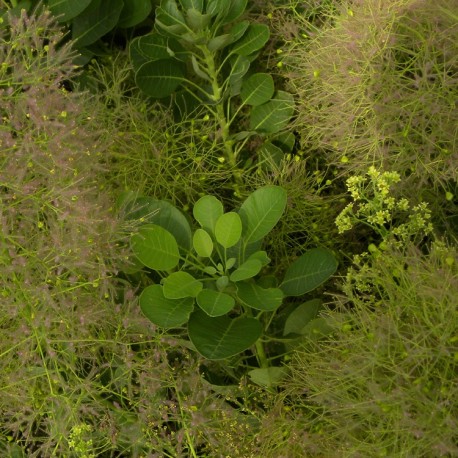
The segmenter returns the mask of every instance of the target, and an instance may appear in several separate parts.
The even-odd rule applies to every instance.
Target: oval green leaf
[[[208,0],[207,4],[206,13],[210,14],[213,16],[226,14],[229,8],[229,2],[226,1],[228,0]]]
[[[168,231],[160,226],[152,224],[147,224],[139,228],[137,233],[132,236],[130,241],[132,250],[140,262],[147,267],[156,270],[169,270],[174,268],[178,265],[180,257],[178,246],[174,236]]]
[[[251,381],[261,386],[269,387],[273,387],[278,385],[286,376],[288,372],[285,367],[269,367],[263,368],[254,369],[248,372]]]
[[[185,251],[189,250],[191,246],[192,236],[191,228],[185,215],[173,205],[167,201],[155,199],[151,197],[144,197],[143,196],[130,198],[122,207],[124,218],[131,221],[134,220],[141,222],[155,224],[162,227],[171,233],[175,238],[180,248]]]
[[[192,66],[197,76],[198,76],[201,78],[210,82],[211,80],[209,76],[203,71],[194,55],[193,56],[192,54],[191,59]]]
[[[228,248],[235,245],[239,240],[241,236],[242,230],[242,222],[240,217],[238,213],[233,212],[229,212],[220,216],[216,222],[215,227],[215,237],[218,243],[225,248]]]
[[[255,73],[243,82],[241,89],[240,95],[244,104],[256,106],[266,103],[273,97],[275,91],[273,78],[269,74],[263,73]]]
[[[202,310],[208,315],[213,317],[218,316],[224,315],[230,311],[231,311],[235,304],[235,299],[231,296],[225,293],[219,291],[208,289],[202,289],[197,296],[197,303]]]
[[[210,235],[203,229],[198,228],[195,232],[193,238],[193,246],[198,256],[205,257],[210,257],[213,251],[213,242]]]
[[[266,251],[256,251],[249,256],[248,260],[257,260],[261,262],[262,266],[267,266],[270,262],[271,260],[267,255]]]
[[[225,359],[240,353],[251,347],[262,334],[262,325],[257,319],[244,317],[233,319],[226,316],[214,317],[210,317],[203,311],[197,310],[189,317],[188,328],[188,334],[197,351],[203,356],[211,360],[218,360]]]
[[[139,68],[135,74],[135,81],[139,88],[148,95],[154,98],[163,98],[171,95],[185,80],[183,67],[181,63],[170,59],[164,59],[145,63]]]
[[[228,34],[222,34],[224,35],[217,36],[213,38],[208,42],[207,46],[210,52],[215,52],[223,48],[231,42],[231,36]]]
[[[194,299],[188,298],[177,300],[167,299],[163,294],[163,287],[160,285],[151,285],[144,289],[139,298],[140,307],[145,316],[152,322],[158,326],[166,328],[171,328],[180,326],[187,322],[193,309]]]
[[[231,57],[230,62],[231,68],[231,72],[228,78],[229,82],[230,90],[232,96],[238,95],[240,92],[244,75],[246,74],[250,66],[250,60],[246,57],[237,55]]]
[[[130,42],[129,51],[130,58],[136,71],[146,62],[171,59],[185,60],[187,54],[184,48],[175,39],[162,36],[157,33],[151,33],[134,39]]]
[[[319,312],[322,308],[322,301],[319,299],[313,299],[300,305],[291,312],[285,322],[284,327],[283,335],[285,336],[292,333],[297,334],[302,334],[304,329],[308,323],[317,317]]]
[[[274,311],[281,305],[284,295],[281,289],[277,288],[262,288],[254,283],[242,282],[237,283],[237,296],[241,302],[248,306],[257,310],[266,311]]]
[[[171,299],[179,299],[187,297],[196,297],[203,287],[202,282],[196,279],[187,272],[180,271],[170,274],[163,282],[163,293],[166,298]]]
[[[257,259],[249,259],[241,265],[230,275],[230,279],[232,282],[236,282],[248,279],[253,277],[257,275],[261,270],[263,266],[261,261]]]
[[[225,265],[226,271],[230,270],[234,266],[237,261],[237,259],[233,257],[229,258],[228,258]]]
[[[215,267],[211,266],[206,266],[203,271],[209,275],[215,275],[217,273],[217,269]]]
[[[241,21],[233,26],[230,30],[230,41],[231,43],[235,42],[241,38],[244,34],[248,28],[250,24],[249,21]]]
[[[247,30],[241,39],[235,43],[231,51],[233,53],[244,56],[247,56],[261,49],[267,42],[270,36],[269,26],[262,24],[250,24]]]
[[[229,278],[226,276],[220,276],[216,281],[216,285],[219,291],[222,291],[228,286],[229,282]]]
[[[195,204],[193,210],[193,214],[195,219],[196,219],[203,229],[207,230],[210,234],[214,234],[215,226],[218,219],[224,212],[222,203],[214,196],[206,195],[199,199]]]
[[[180,37],[184,32],[188,31],[184,16],[180,11],[175,0],[164,0],[161,2],[161,6],[156,9],[156,18],[155,23],[156,27],[162,29],[160,30],[174,36]]]
[[[280,287],[286,296],[300,296],[315,289],[331,277],[336,271],[338,264],[336,258],[329,250],[322,248],[315,248],[308,251],[297,259],[287,270],[283,281]]]
[[[294,98],[290,93],[283,91],[278,91],[275,97],[266,103],[256,106],[252,110],[250,120],[250,129],[262,133],[271,134],[279,132],[286,127],[294,113]]]
[[[53,15],[56,16],[59,22],[63,22],[68,21],[79,15],[81,13],[88,7],[92,0],[80,0],[76,2],[73,0],[48,0],[48,6]]]
[[[247,0],[232,0],[227,2],[231,5],[228,9],[223,19],[222,24],[227,24],[235,20],[242,15],[245,11],[247,7]]]
[[[202,14],[202,12],[194,8],[189,8],[186,12],[186,23],[192,30],[196,32],[200,32],[204,31],[209,24],[211,20],[211,14]]]
[[[83,47],[94,43],[100,38],[112,30],[116,25],[119,19],[122,10],[124,6],[123,0],[92,0],[87,8],[86,8],[78,15],[73,19],[72,28],[72,37],[75,41],[77,47]]]
[[[286,190],[278,186],[269,185],[258,189],[251,194],[243,203],[239,210],[239,214],[242,220],[243,230],[242,234],[244,242],[247,244],[255,242],[261,239],[269,233],[277,223],[281,217],[286,206],[287,198]]]
[[[146,19],[151,12],[152,8],[151,0],[129,0],[124,2],[124,7],[121,14],[118,26],[122,28],[127,28],[132,27],[138,24]]]

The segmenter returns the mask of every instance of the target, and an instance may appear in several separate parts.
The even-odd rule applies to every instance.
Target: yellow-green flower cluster
[[[72,427],[71,431],[69,435],[68,443],[69,447],[72,451],[76,452],[79,457],[84,458],[94,458],[97,456],[92,452],[93,448],[93,444],[92,439],[88,439],[87,437],[92,431],[92,427],[87,424],[80,424]]]
[[[377,301],[373,293],[375,285],[369,280],[370,276],[370,265],[368,262],[369,253],[365,252],[360,255],[354,255],[353,260],[354,266],[349,269],[346,276],[346,282],[344,286],[345,293],[352,299],[353,293],[353,287],[359,292],[365,294],[365,299],[369,301]]]
[[[407,223],[398,226],[392,229],[392,233],[400,240],[406,240],[418,234],[429,234],[434,230],[431,221],[431,213],[426,203],[423,202],[413,207]]]
[[[431,215],[426,203],[421,203],[412,207],[407,199],[403,198],[397,199],[389,195],[393,186],[401,181],[400,175],[396,172],[381,172],[371,165],[365,176],[353,176],[347,179],[346,184],[353,201],[345,207],[335,220],[340,234],[351,229],[357,224],[362,223],[369,226],[382,236],[384,240],[388,240],[399,246],[409,238],[430,233],[433,229],[430,220]]]

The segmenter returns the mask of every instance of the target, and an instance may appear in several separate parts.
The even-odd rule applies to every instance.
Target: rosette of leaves
[[[295,145],[293,134],[278,136],[286,127],[294,112],[294,101],[292,95],[284,91],[276,90],[272,76],[266,73],[252,73],[249,68],[270,37],[269,27],[241,19],[247,5],[247,0],[162,0],[156,11],[155,27],[152,33],[134,39],[130,45],[130,55],[137,85],[149,96],[160,99],[175,94],[175,100],[179,108],[201,106],[219,125],[226,158],[231,165],[236,165],[238,155],[249,137],[259,135],[267,139],[260,155],[278,155]],[[233,133],[233,125],[242,111],[249,111],[248,130]]]
[[[323,283],[336,271],[337,263],[332,253],[325,249],[315,248],[300,256],[287,270],[283,279],[278,280],[266,274],[270,259],[262,247],[262,240],[271,231],[283,214],[286,204],[286,190],[277,186],[265,186],[251,193],[237,211],[225,212],[222,204],[216,197],[207,195],[198,200],[192,210],[199,227],[193,230],[187,219],[179,210],[169,203],[145,197],[131,199],[125,205],[128,218],[143,218],[145,223],[131,237],[131,248],[140,264],[156,272],[160,281],[145,288],[138,299],[144,315],[158,326],[169,329],[186,327],[189,338],[196,350],[203,356],[211,360],[222,360],[238,354],[255,345],[258,359],[263,369],[269,366],[259,338],[267,338],[267,329],[272,317],[288,296],[302,296]],[[285,334],[301,334],[306,325],[316,317],[317,303],[293,309],[292,320],[286,320]]]

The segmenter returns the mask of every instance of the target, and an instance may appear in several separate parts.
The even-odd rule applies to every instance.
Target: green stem
[[[203,54],[207,73],[211,81],[212,91],[213,93],[210,98],[216,105],[216,115],[220,130],[221,138],[224,146],[225,158],[233,170],[236,194],[240,195],[240,188],[243,184],[242,176],[237,166],[237,160],[236,155],[233,149],[233,141],[230,137],[230,123],[226,117],[224,100],[223,99],[223,92],[222,88],[219,84],[218,77],[218,72],[215,63],[214,54],[205,46],[201,46],[200,49]]]
[[[265,352],[263,345],[260,339],[258,339],[255,344],[258,362],[261,368],[265,368],[269,367],[268,359]]]
[[[265,368],[269,367],[269,361],[265,352],[264,347],[261,340],[259,339],[255,342],[256,354],[256,358],[260,367],[261,368]],[[251,308],[250,307],[246,307],[242,305],[242,307],[245,312],[249,317],[253,317],[253,312]]]
[[[182,423],[185,435],[189,449],[190,455],[193,458],[198,458],[196,452],[194,448],[192,439],[189,433],[189,430],[187,424],[188,419],[186,418],[185,417],[182,407],[183,404],[178,388],[176,388],[175,391],[179,405],[181,418],[182,418]]]

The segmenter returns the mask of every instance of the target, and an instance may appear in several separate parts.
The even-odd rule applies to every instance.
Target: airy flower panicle
[[[433,228],[430,221],[431,213],[426,202],[422,202],[412,208],[407,199],[403,198],[397,199],[390,194],[394,185],[401,181],[400,173],[387,171],[381,172],[371,165],[365,176],[358,175],[348,178],[346,182],[347,188],[354,202],[347,205],[336,218],[335,222],[340,233],[350,230],[358,223],[366,224],[382,236],[384,241],[388,240],[398,247],[409,238],[426,235],[432,232]],[[394,221],[400,222],[394,227]]]

